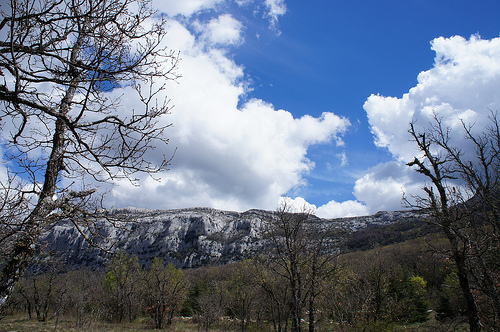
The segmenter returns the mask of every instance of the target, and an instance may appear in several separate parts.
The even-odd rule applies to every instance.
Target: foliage
[[[154,323],[155,328],[159,329],[163,328],[165,319],[167,325],[171,325],[174,316],[180,308],[185,296],[186,287],[183,276],[183,270],[176,268],[172,263],[165,266],[162,260],[155,257],[150,268],[143,273],[144,288],[143,293],[146,309],[146,311]]]
[[[140,281],[138,277],[141,270],[137,257],[129,254],[121,250],[114,256],[113,256],[107,266],[108,271],[105,277],[104,282],[105,288],[108,294],[107,298],[110,300],[106,304],[110,307],[107,311],[109,314],[108,320],[113,321],[122,322],[127,316],[131,323],[138,314],[137,310],[139,295],[138,285]]]
[[[180,311],[180,314],[183,316],[189,317],[193,316],[195,312],[200,312],[200,305],[198,301],[201,296],[209,291],[209,286],[207,281],[198,279],[194,283],[194,284],[189,287],[187,293],[186,298]]]
[[[452,268],[446,276],[444,281],[442,285],[442,290],[436,310],[437,316],[436,314],[437,319],[442,320],[451,319],[461,315],[465,315],[466,303],[460,288],[459,281],[456,271]]]
[[[410,292],[410,298],[413,303],[413,308],[411,308],[410,314],[408,319],[410,323],[417,322],[422,322],[427,320],[429,316],[429,312],[428,311],[429,307],[428,302],[426,299],[426,289],[427,283],[422,277],[416,276],[412,276],[408,281],[408,285]]]

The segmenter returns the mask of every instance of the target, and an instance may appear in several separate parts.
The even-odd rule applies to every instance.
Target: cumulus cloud
[[[114,206],[132,206],[170,208],[198,206],[207,206],[225,209],[242,210],[252,208],[275,209],[282,194],[303,183],[303,176],[314,167],[314,163],[306,158],[308,147],[313,144],[335,141],[342,145],[341,137],[350,125],[348,120],[328,112],[317,118],[307,115],[295,119],[289,111],[276,109],[273,105],[262,100],[252,99],[239,106],[239,102],[246,93],[248,84],[245,80],[244,69],[227,56],[222,44],[237,40],[237,35],[213,34],[220,26],[235,26],[234,22],[224,23],[225,19],[234,20],[229,16],[220,16],[208,30],[212,33],[209,38],[197,38],[180,22],[171,19],[165,44],[180,51],[182,55],[179,71],[183,75],[178,84],[168,84],[167,95],[175,105],[171,114],[163,120],[173,122],[174,126],[166,131],[173,147],[178,147],[170,171],[160,175],[160,182],[144,177],[140,187],[135,187],[124,181],[116,182],[119,186],[112,189],[110,204]],[[124,105],[133,105],[137,102],[132,95],[125,95]],[[160,158],[164,154],[169,155],[172,151],[155,151],[151,158]]]
[[[279,207],[286,205],[289,209],[290,212],[304,212],[308,213],[315,214],[316,210],[316,206],[313,204],[311,204],[301,197],[292,198],[288,197],[281,197],[279,203]]]
[[[353,193],[357,200],[339,203],[334,201],[318,208],[318,215],[325,217],[371,214],[381,210],[399,210],[403,208],[402,194],[412,203],[412,195],[422,195],[422,187],[426,179],[405,164],[419,154],[408,132],[410,122],[414,122],[417,130],[426,129],[436,113],[442,120],[443,124],[452,129],[451,143],[462,148],[465,154],[470,153],[461,130],[462,122],[473,124],[476,132],[482,131],[488,123],[490,111],[500,111],[500,38],[485,40],[475,35],[468,40],[460,36],[448,38],[440,37],[431,41],[431,47],[436,53],[434,65],[431,69],[422,72],[417,76],[418,84],[400,97],[375,95],[371,95],[364,104],[375,143],[379,148],[387,149],[394,157],[394,161],[380,164],[368,170],[361,178],[356,181]]]
[[[435,113],[443,118],[443,123],[458,130],[462,120],[468,123],[475,123],[478,130],[484,127],[491,110],[500,110],[500,92],[498,88],[500,84],[500,38],[495,38],[491,40],[482,40],[477,36],[473,36],[468,40],[459,36],[449,38],[436,38],[431,43],[431,48],[436,52],[435,63],[432,69],[422,72],[418,76],[418,84],[400,98],[375,95],[370,96],[364,105],[377,146],[388,149],[398,160],[410,160],[415,154],[414,145],[410,140],[408,132],[410,122],[413,121],[421,128],[428,125]],[[457,140],[462,139],[457,136]]]
[[[341,202],[331,201],[317,209],[316,215],[320,217],[327,218],[350,217],[368,215],[381,211],[393,211],[405,209],[406,205],[403,201],[403,194],[410,204],[415,204],[415,195],[419,195],[423,196],[423,192],[421,188],[425,180],[423,176],[411,169],[404,163],[396,161],[380,164],[368,170],[365,175],[356,181],[353,194],[357,199]]]
[[[366,205],[358,201],[350,200],[342,202],[331,201],[324,205],[320,206],[317,210],[316,215],[323,218],[336,218],[369,215],[369,210]]]
[[[220,45],[224,46],[241,44],[243,42],[242,33],[243,26],[242,23],[235,19],[229,14],[223,14],[216,18],[211,19],[206,25],[198,24],[198,28],[202,33],[201,38],[205,39],[209,45]]]
[[[157,1],[156,5],[169,16],[166,37],[163,41],[164,46],[180,52],[182,58],[178,71],[182,76],[178,83],[156,80],[156,87],[166,83],[166,89],[155,96],[161,101],[171,99],[174,106],[170,114],[161,118],[160,125],[174,124],[164,132],[170,138],[171,146],[164,150],[153,150],[148,152],[147,159],[158,162],[176,152],[170,170],[152,177],[138,174],[140,186],[136,186],[125,180],[116,180],[113,186],[101,185],[102,189],[108,189],[110,193],[105,201],[109,207],[131,206],[153,208],[175,208],[201,206],[239,210],[254,208],[275,209],[282,194],[304,183],[303,176],[314,168],[314,163],[306,157],[308,148],[313,144],[336,142],[338,146],[343,144],[341,137],[350,125],[348,120],[329,112],[323,113],[320,117],[304,116],[296,119],[289,111],[277,109],[271,104],[259,99],[252,99],[242,103],[249,88],[243,68],[231,58],[228,47],[244,42],[242,35],[243,24],[230,15],[217,12],[217,17],[196,25],[198,17],[188,17],[202,10],[214,8],[223,1],[212,0],[188,1]],[[142,108],[139,97],[131,91],[130,85],[109,91],[109,98],[120,97],[123,115]],[[274,21],[285,12],[284,2],[280,1],[266,1],[266,7]],[[0,169],[0,177],[4,172],[3,165]]]
[[[403,201],[403,194],[410,204],[415,204],[415,195],[423,195],[422,185],[425,180],[423,176],[408,167],[404,162],[392,161],[377,165],[366,171],[365,175],[358,179],[355,184],[353,193],[356,199],[342,202],[331,201],[317,209],[316,215],[323,218],[329,218],[348,217],[368,215],[381,211],[392,211],[405,209],[406,205]]]
[[[400,98],[371,95],[364,104],[376,145],[389,150],[397,161],[378,165],[355,183],[354,194],[358,200],[365,202],[370,213],[380,210],[392,210],[400,208],[402,190],[408,194],[418,193],[424,180],[415,175],[415,171],[409,168],[404,164],[419,154],[410,138],[408,131],[410,122],[415,122],[418,131],[427,127],[435,114],[442,118],[442,123],[452,129],[452,144],[463,148],[465,153],[469,153],[461,129],[461,121],[475,125],[473,129],[479,132],[486,127],[491,110],[500,110],[500,38],[484,40],[477,36],[473,36],[468,40],[459,36],[448,38],[436,38],[431,43],[431,47],[436,53],[434,67],[418,74],[418,84]]]
[[[358,200],[365,202],[368,211],[372,213],[383,210],[388,211],[401,210],[404,206],[402,199],[404,194],[409,201],[413,203],[412,195],[418,194],[422,195],[421,187],[424,180],[423,176],[411,169],[404,163],[393,161],[387,163],[379,164],[368,171],[366,175],[356,181],[354,189],[354,194]]]

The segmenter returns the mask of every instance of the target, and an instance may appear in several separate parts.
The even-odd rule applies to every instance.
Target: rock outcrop
[[[152,210],[127,208],[114,210],[112,214],[125,221],[119,223],[119,227],[103,220],[90,226],[100,234],[95,240],[95,246],[91,246],[84,238],[91,232],[87,227],[81,227],[80,231],[68,221],[63,221],[42,237],[41,245],[64,260],[71,266],[104,266],[111,252],[122,249],[139,257],[142,264],[147,265],[155,257],[161,258],[164,262],[183,267],[193,267],[209,264],[222,264],[254,256],[266,246],[262,234],[263,224],[273,216],[273,212],[261,210],[250,210],[242,213],[205,208],[180,209],[176,210]],[[319,223],[330,230],[338,230],[337,234],[344,234],[366,228],[372,225],[383,225],[417,218],[416,213],[408,211],[401,212],[380,212],[372,216],[347,218],[329,219],[314,218],[314,223]],[[107,248],[108,252],[101,250]]]

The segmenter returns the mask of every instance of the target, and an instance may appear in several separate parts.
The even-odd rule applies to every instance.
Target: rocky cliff
[[[103,266],[109,257],[110,253],[119,249],[138,256],[142,264],[147,265],[155,256],[182,267],[194,267],[206,264],[221,264],[254,256],[266,245],[262,237],[262,224],[273,216],[273,212],[260,210],[250,210],[242,213],[205,208],[180,209],[176,210],[151,210],[129,208],[111,211],[113,215],[125,221],[119,223],[119,227],[103,220],[90,226],[100,234],[95,241],[96,246],[91,246],[83,237],[90,232],[90,228],[82,227],[80,231],[69,222],[64,221],[55,226],[50,232],[44,235],[40,245],[62,258],[71,266]],[[326,219],[314,218],[314,222],[323,225],[329,229],[339,230],[331,236],[352,233],[373,226],[378,226],[418,219],[418,214],[408,212],[380,212],[372,216],[334,219]],[[103,246],[108,252],[102,250]]]

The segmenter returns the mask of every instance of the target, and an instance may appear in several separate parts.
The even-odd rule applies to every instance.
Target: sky
[[[175,82],[169,82],[163,98],[169,98],[174,107],[164,121],[174,123],[165,133],[170,139],[169,150],[151,152],[150,157],[175,154],[169,171],[160,174],[160,181],[144,176],[137,187],[125,181],[115,181],[107,198],[108,206],[168,209],[194,207],[209,207],[227,210],[245,211],[252,208],[274,210],[285,195],[298,207],[309,206],[321,217],[330,218],[372,214],[382,210],[402,210],[401,194],[418,194],[424,180],[405,164],[418,154],[411,142],[408,132],[410,121],[425,127],[435,111],[453,128],[459,126],[461,119],[476,123],[476,129],[484,128],[489,110],[500,110],[500,2],[496,0],[455,1],[447,0],[351,0],[347,1],[333,0],[152,0],[154,4],[167,19],[165,46],[180,53],[181,59],[178,71],[183,76]],[[133,105],[137,100],[126,96],[123,105]]]

